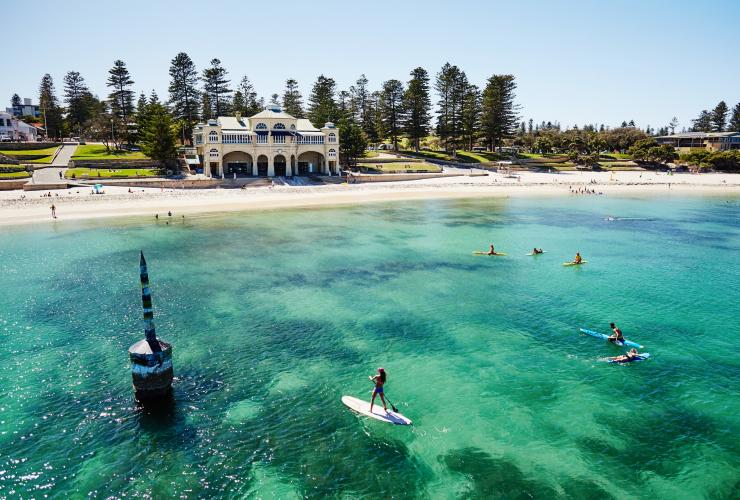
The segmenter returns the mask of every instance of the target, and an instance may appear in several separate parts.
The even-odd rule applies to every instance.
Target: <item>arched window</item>
[[[331,158],[336,158],[336,151],[334,149],[330,149],[328,152],[328,157]]]
[[[336,141],[336,134],[332,132],[328,134],[328,142],[333,143],[337,142]]]
[[[209,156],[212,158],[217,158],[219,157],[219,153],[217,149],[216,148],[212,148],[209,152]]]
[[[259,123],[255,126],[255,130],[267,130],[268,127],[267,126],[265,123]]]
[[[218,133],[215,131],[211,131],[209,134],[209,143],[217,143],[218,141]]]
[[[285,125],[282,123],[276,123],[273,127],[274,130],[283,130],[285,129]]]

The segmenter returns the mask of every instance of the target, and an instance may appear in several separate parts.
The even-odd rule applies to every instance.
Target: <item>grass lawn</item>
[[[0,180],[5,179],[15,179],[26,178],[31,176],[31,173],[30,173],[26,171],[20,171],[16,172],[8,172],[4,173],[0,172]]]
[[[439,172],[442,170],[439,166],[423,162],[404,163],[396,162],[390,163],[379,163],[377,164],[365,163],[358,165],[365,169],[371,169],[383,173],[416,171],[429,172]]]
[[[149,159],[141,152],[136,152],[117,150],[108,151],[104,145],[94,144],[87,144],[78,146],[72,158],[74,160],[95,160],[118,159],[138,160],[139,159]]]
[[[366,150],[363,157],[366,158],[373,158],[378,156],[378,152],[373,150]]]
[[[112,169],[98,169],[78,168],[68,169],[65,173],[65,177],[69,178],[84,179],[86,174],[89,179],[105,178],[154,177],[160,174],[159,170],[155,169],[143,168],[136,169],[132,168]]]
[[[443,151],[433,151],[423,150],[418,153],[408,150],[400,151],[403,154],[415,157],[426,158],[444,161],[464,163],[479,163],[482,161],[489,161],[477,156],[477,158],[471,153],[467,153],[463,151],[458,151],[457,159],[453,159],[451,154]]]
[[[18,160],[24,163],[28,163],[47,164],[51,163],[53,156],[58,148],[56,147],[50,147],[48,148],[44,148],[25,150],[0,150],[0,153]],[[44,158],[32,159],[26,159],[26,157],[33,156],[37,156],[39,155],[44,155]]]
[[[58,148],[56,147],[50,147],[48,148],[33,149],[21,150],[6,150],[0,149],[0,153],[10,156],[27,155],[53,155]]]

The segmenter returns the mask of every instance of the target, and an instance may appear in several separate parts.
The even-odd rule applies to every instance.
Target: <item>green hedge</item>
[[[687,163],[697,165],[704,168],[711,168],[720,171],[740,171],[740,150],[727,150],[725,151],[694,151],[680,156],[680,160]]]
[[[16,165],[0,165],[0,173],[7,173],[26,172],[27,170],[28,169],[24,166]]]

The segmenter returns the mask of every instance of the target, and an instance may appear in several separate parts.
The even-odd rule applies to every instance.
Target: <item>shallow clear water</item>
[[[416,202],[197,217],[166,224],[131,219],[0,230],[0,497],[108,495],[307,497],[553,498],[731,498],[740,489],[740,386],[738,290],[740,286],[740,204],[737,199],[701,198],[652,200],[588,198]],[[134,404],[126,348],[142,337],[138,249],[148,257],[158,335],[174,343],[175,399],[164,411],[147,411]],[[357,418],[339,403],[343,393],[369,398],[368,376],[381,364],[389,371],[387,394],[415,424],[410,429]],[[650,361],[615,367],[599,359],[619,354],[621,349],[577,332],[582,325],[606,332],[611,320],[654,356]],[[578,249],[590,263],[577,269],[562,266]],[[472,256],[491,242],[508,257]],[[536,244],[549,252],[537,257],[524,256]]]

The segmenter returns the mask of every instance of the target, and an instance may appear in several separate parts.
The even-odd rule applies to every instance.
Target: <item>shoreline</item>
[[[412,181],[308,186],[283,186],[240,189],[183,189],[135,188],[132,194],[125,187],[105,186],[106,195],[90,195],[91,188],[73,188],[54,191],[51,198],[43,196],[42,192],[0,191],[0,227],[60,221],[100,219],[119,217],[166,215],[171,210],[175,216],[211,213],[278,209],[283,208],[312,208],[384,202],[436,199],[495,198],[522,196],[646,196],[650,197],[673,196],[740,196],[740,174],[677,174],[672,176],[656,173],[620,172],[613,176],[607,172],[583,172],[555,174],[524,172],[516,180],[497,174],[481,177],[436,178]],[[597,195],[572,194],[571,187],[578,189],[586,188],[603,194]],[[56,206],[58,219],[52,219],[50,209],[52,203]]]

